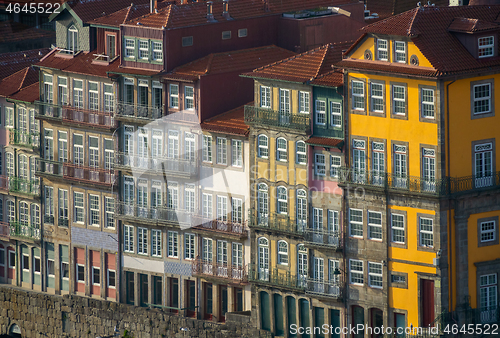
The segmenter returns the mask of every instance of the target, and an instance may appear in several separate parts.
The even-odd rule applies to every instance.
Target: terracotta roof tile
[[[393,15],[399,14],[412,9],[416,7],[417,1],[413,0],[365,0],[366,7],[370,12],[370,14],[377,13],[382,20]],[[431,2],[438,6],[448,6],[450,0],[435,0]]]
[[[116,27],[130,20],[143,16],[150,13],[150,6],[148,2],[143,4],[134,4],[132,5],[117,11],[90,21],[90,24],[95,24]],[[176,1],[163,1],[157,3],[157,9],[160,10],[175,2]]]
[[[381,61],[372,61],[362,60],[348,59],[344,59],[335,65],[340,68],[345,68],[359,70],[371,70],[383,72],[390,72],[403,74],[410,75],[428,77],[433,77],[438,75],[438,71],[435,69],[427,67],[422,67],[399,64],[400,63],[392,63]]]
[[[249,132],[249,126],[245,124],[244,117],[244,105],[223,113],[211,118],[204,121],[201,125],[202,130],[220,133],[224,134],[239,135],[247,136]],[[246,105],[252,105],[255,103],[251,102]]]
[[[165,76],[165,78],[172,79],[182,79],[192,81],[203,75],[212,74],[216,74],[232,72],[244,72],[282,59],[294,55],[295,53],[279,47],[272,45],[228,52],[210,54],[202,58],[176,68],[170,73]]]
[[[47,54],[51,50],[48,48],[44,48],[42,49],[36,49],[24,51],[8,53],[4,53],[0,54],[0,80],[20,70],[38,62],[41,58]]]
[[[40,39],[49,38],[55,40],[55,32],[28,26],[18,22],[8,21],[0,22],[0,44],[10,43],[23,40]]]
[[[245,73],[244,76],[256,78],[274,79],[279,80],[302,83],[306,83],[331,72],[334,64],[342,59],[342,51],[353,42],[346,42],[337,44],[328,44],[323,46],[277,62],[265,66],[257,69],[250,73]]]
[[[35,68],[30,66],[23,69],[3,79],[0,83],[0,96],[9,96],[17,92],[23,88],[27,87],[39,81],[38,70],[35,70]]]
[[[487,22],[481,20],[461,17],[462,18],[455,18],[451,23],[448,28],[450,31],[459,32],[470,33],[495,29],[499,29],[499,25],[497,23]]]
[[[334,147],[341,148],[344,143],[345,142],[341,139],[334,138],[318,137],[314,137],[314,136],[309,138],[306,142],[307,143],[313,145],[323,146],[328,147]]]
[[[39,82],[35,82],[35,83],[28,86],[22,89],[16,93],[10,96],[9,98],[20,101],[29,102],[33,102],[37,100],[39,100],[40,94],[39,86]]]
[[[313,81],[309,82],[313,85],[332,87],[339,87],[343,85],[343,73],[338,70],[334,70],[326,74],[324,74],[316,78]]]

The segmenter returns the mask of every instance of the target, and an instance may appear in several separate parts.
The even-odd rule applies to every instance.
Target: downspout
[[[347,275],[346,252],[346,245],[348,217],[347,206],[347,193],[348,189],[344,188],[343,195],[342,203],[343,217],[343,272],[345,287],[345,294],[343,298],[344,302],[344,320],[343,327],[348,327],[348,303],[347,299],[348,291]],[[348,75],[348,71],[344,70],[343,81],[344,79],[343,94],[344,116],[344,160],[345,168],[349,168],[350,164],[349,157],[349,136],[348,129],[349,131],[348,116],[348,101],[346,98],[348,92],[347,88],[348,80],[347,82]],[[342,175],[346,175],[345,171]]]

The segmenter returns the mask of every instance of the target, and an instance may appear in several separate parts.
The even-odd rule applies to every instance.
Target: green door
[[[330,324],[333,328],[333,334],[330,336],[333,338],[340,338],[340,329],[341,331],[340,322],[340,311],[338,310],[330,310]]]
[[[271,329],[270,314],[270,304],[269,297],[268,293],[261,291],[260,294],[260,301],[261,309],[260,307],[261,317],[262,329],[265,330],[270,331]]]
[[[283,313],[283,303],[282,296],[278,294],[274,294],[274,307],[275,329],[275,334],[278,336],[284,335]]]
[[[314,310],[314,319],[315,325],[313,326],[320,328],[320,333],[315,335],[317,336],[315,337],[321,338],[325,337],[324,336],[322,332],[322,327],[325,322],[324,313],[324,309],[319,307],[315,307]]]
[[[288,331],[290,331],[290,326],[294,324],[296,325],[296,299],[290,296],[287,296],[287,309],[288,327]],[[298,336],[295,334],[290,333],[289,337],[293,338]]]
[[[307,328],[305,327],[310,327],[309,314],[309,302],[305,299],[300,299],[299,302],[300,315],[299,326],[302,327]],[[307,334],[304,334],[303,333],[302,338],[308,338],[311,337]]]

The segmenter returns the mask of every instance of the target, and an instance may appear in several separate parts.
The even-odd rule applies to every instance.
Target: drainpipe
[[[346,262],[346,244],[347,232],[348,216],[347,207],[348,203],[347,198],[347,193],[345,193],[349,190],[344,188],[342,201],[343,219],[343,265],[345,289],[344,302],[344,321],[343,326],[346,327],[348,326],[348,302],[347,298],[349,293],[348,290],[349,285],[347,276],[346,276],[348,268]],[[349,168],[350,164],[349,157],[349,132],[348,134],[349,127],[348,114],[344,113],[344,160],[345,168]],[[343,101],[344,108],[343,112],[348,112],[348,100],[346,100],[348,71],[344,71]]]

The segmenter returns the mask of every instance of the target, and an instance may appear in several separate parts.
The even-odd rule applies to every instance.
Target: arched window
[[[12,200],[8,200],[7,202],[8,220],[9,223],[14,223],[16,219],[15,204],[16,203]]]
[[[29,212],[28,203],[24,202],[20,202],[19,205],[19,223],[23,225],[29,225]]]
[[[71,25],[68,30],[68,47],[67,49],[72,51],[75,52],[78,50],[78,31],[75,25]]]
[[[287,161],[287,142],[285,138],[278,138],[277,141],[277,160],[280,161]]]
[[[288,210],[287,205],[287,190],[284,186],[279,186],[277,189],[277,209],[278,213],[283,214],[287,214]]]
[[[268,205],[268,187],[265,183],[262,183],[258,184],[258,223],[267,226],[268,222],[268,214],[269,210]]]
[[[258,157],[263,158],[268,158],[269,151],[268,150],[268,137],[265,135],[262,134],[258,136]]]
[[[6,176],[11,177],[15,176],[14,175],[14,157],[13,153],[8,152],[4,155],[6,155]]]
[[[259,280],[269,280],[269,244],[268,239],[264,237],[260,237],[258,240],[258,276]]]
[[[40,206],[37,204],[33,204],[35,203],[31,204],[31,226],[37,229],[41,228],[40,227]]]
[[[286,241],[282,240],[278,241],[278,264],[284,265],[288,265],[288,244]]]
[[[300,190],[297,190],[297,221],[298,229],[299,231],[304,229],[307,225],[307,198],[306,191],[302,189],[298,189]]]
[[[299,283],[305,285],[308,273],[308,259],[307,250],[304,245],[305,244],[298,244],[297,247],[298,256],[297,257],[298,271]]]
[[[18,162],[19,166],[18,171],[18,177],[23,180],[28,180],[28,157],[25,155],[21,154],[18,158]]]
[[[306,149],[306,145],[304,141],[297,141],[296,144],[296,163],[299,164],[306,164],[307,162]]]

